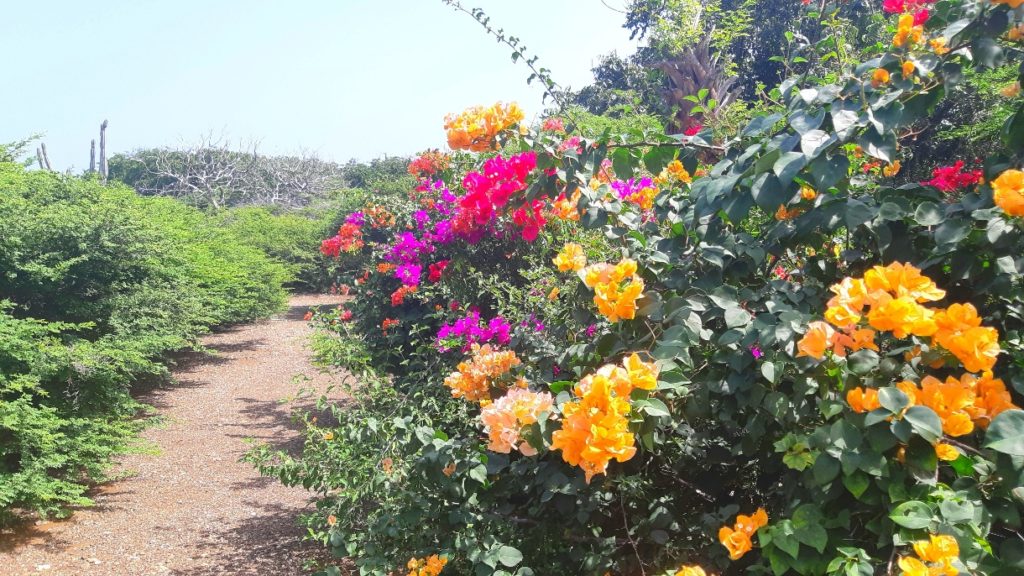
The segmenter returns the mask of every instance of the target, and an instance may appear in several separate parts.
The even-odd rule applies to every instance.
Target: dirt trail
[[[303,385],[325,389],[329,379],[310,366],[306,344],[309,328],[302,318],[309,306],[337,304],[337,297],[299,296],[291,298],[289,311],[268,321],[238,327],[206,337],[203,344],[219,352],[217,357],[189,354],[174,371],[177,382],[145,394],[141,400],[156,407],[165,423],[146,430],[142,436],[157,447],[160,453],[131,455],[121,459],[123,469],[135,475],[100,487],[94,496],[96,507],[77,511],[70,520],[35,524],[13,535],[0,534],[0,575],[120,576],[153,575],[303,575],[302,561],[321,555],[319,545],[301,541],[302,531],[295,523],[298,514],[312,509],[308,493],[300,488],[286,488],[270,478],[261,478],[251,465],[237,461],[248,446],[244,440],[253,438],[295,451],[302,440],[288,417],[294,404],[281,404],[281,399],[294,395],[300,386],[292,377],[302,373],[312,378]]]

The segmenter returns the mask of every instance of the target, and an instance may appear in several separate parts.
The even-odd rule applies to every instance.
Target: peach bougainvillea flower
[[[522,440],[520,434],[523,427],[536,423],[542,413],[550,411],[553,406],[553,397],[547,392],[538,393],[519,387],[511,389],[503,396],[482,409],[480,417],[490,441],[487,448],[495,452],[509,454],[513,448],[528,456],[536,455],[537,451],[527,442]]]
[[[1024,216],[1024,171],[1011,169],[1003,172],[991,182],[995,204],[1010,216],[1020,217]]]

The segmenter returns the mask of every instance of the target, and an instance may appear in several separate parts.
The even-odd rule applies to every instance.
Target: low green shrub
[[[111,457],[130,447],[140,406],[130,395],[131,384],[140,378],[166,376],[165,353],[193,346],[210,327],[258,319],[283,308],[287,270],[215,219],[169,198],[142,198],[124,186],[103,186],[96,180],[28,170],[15,163],[0,163],[0,480],[0,522],[11,519],[18,510],[29,509],[43,514],[62,513],[68,506],[88,503],[84,493],[89,483],[101,479]]]

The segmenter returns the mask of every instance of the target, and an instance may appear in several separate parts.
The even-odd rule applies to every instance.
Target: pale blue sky
[[[235,141],[256,139],[265,153],[284,153],[308,150],[330,160],[367,159],[386,154],[407,154],[444,143],[443,116],[472,105],[515,100],[531,118],[542,110],[540,85],[526,86],[527,67],[511,62],[509,49],[492,40],[475,21],[435,0],[36,0],[5,3],[0,20],[0,44],[5,55],[0,92],[0,143],[43,132],[54,169],[87,167],[89,144],[104,117],[109,120],[108,139],[110,153],[145,147],[190,144],[209,132]],[[590,69],[605,52],[633,53],[636,45],[621,26],[624,18],[597,0],[467,0],[464,6],[484,8],[494,24],[521,38],[558,82],[580,88],[591,80]],[[604,0],[608,5],[622,8],[627,0]]]

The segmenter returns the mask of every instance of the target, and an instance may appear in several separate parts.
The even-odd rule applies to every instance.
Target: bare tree
[[[113,177],[133,186],[142,194],[171,196],[199,205],[220,208],[244,204],[293,206],[304,206],[312,199],[344,185],[342,166],[323,161],[308,153],[297,156],[268,156],[259,154],[257,143],[249,142],[233,147],[224,139],[207,136],[194,145],[177,149],[162,148],[137,151],[127,156],[113,157]]]
[[[108,178],[108,169],[106,151],[106,135],[105,133],[108,126],[108,121],[104,120],[100,126],[100,157],[99,164],[100,176],[103,183],[106,183]]]
[[[96,172],[96,142],[94,138],[91,142],[90,150],[89,173],[91,174]]]

